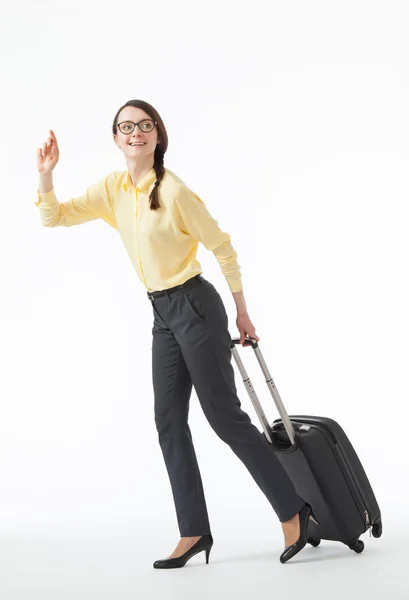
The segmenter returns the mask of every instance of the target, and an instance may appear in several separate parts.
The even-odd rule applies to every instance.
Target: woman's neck
[[[136,161],[127,161],[128,170],[133,184],[135,188],[139,183],[149,172],[154,166],[154,157],[150,156]]]

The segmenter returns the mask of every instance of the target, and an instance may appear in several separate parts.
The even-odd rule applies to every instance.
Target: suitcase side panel
[[[330,418],[306,416],[293,416],[289,417],[296,422],[310,423],[326,428],[332,435],[338,447],[337,451],[340,453],[340,460],[344,462],[344,467],[346,471],[346,476],[352,482],[349,484],[357,490],[353,492],[360,495],[364,505],[369,514],[369,521],[371,525],[381,518],[381,514],[380,509],[371,485],[361,462],[354,448],[345,432],[337,422]]]
[[[281,451],[276,447],[272,447],[296,488],[297,493],[307,501],[312,506],[320,525],[309,522],[308,532],[309,536],[324,539],[338,541],[348,541],[362,534],[366,529],[365,517],[353,494],[343,468],[340,465],[335,445],[319,427],[312,427],[307,431],[300,431],[297,437],[297,449],[292,451]],[[277,433],[283,424],[276,424]]]

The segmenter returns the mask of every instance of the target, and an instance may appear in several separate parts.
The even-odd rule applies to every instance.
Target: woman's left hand
[[[246,337],[246,335],[258,341],[260,338],[256,335],[255,328],[253,324],[250,319],[249,315],[246,311],[246,313],[241,313],[237,315],[236,324],[238,329],[240,333],[240,344],[243,345]]]

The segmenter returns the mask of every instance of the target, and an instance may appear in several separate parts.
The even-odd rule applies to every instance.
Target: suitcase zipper
[[[369,514],[367,510],[364,511],[365,516],[367,529],[369,529],[369,534],[371,538],[372,536],[372,534],[370,525],[370,521]]]
[[[363,510],[366,529],[370,529],[371,522],[369,512],[367,508],[367,504],[364,496],[359,486],[355,485],[355,493],[354,495],[356,499],[361,505]],[[344,454],[343,450],[336,439],[336,446],[338,450],[339,454],[348,470],[349,473],[352,479],[355,481],[355,478],[352,470],[350,467],[349,462]]]
[[[371,520],[369,512],[367,503],[364,495],[361,489],[357,484],[352,470],[350,467],[349,462],[344,454],[343,450],[337,441],[337,446],[344,461],[347,467],[351,477],[355,482],[355,489],[358,495],[357,497],[362,504],[364,514],[365,518],[366,529],[370,530]]]

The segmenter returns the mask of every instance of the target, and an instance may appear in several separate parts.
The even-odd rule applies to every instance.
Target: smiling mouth
[[[131,143],[128,145],[135,146],[142,146],[147,144],[145,143]]]

